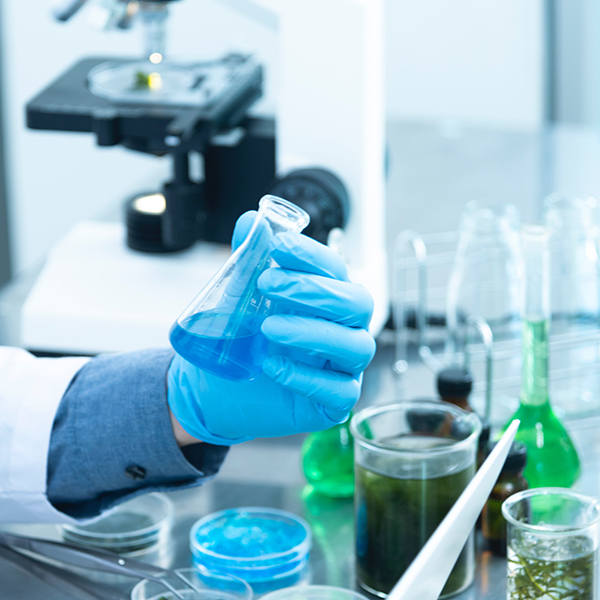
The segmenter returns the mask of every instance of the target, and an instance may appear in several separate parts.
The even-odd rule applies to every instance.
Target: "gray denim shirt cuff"
[[[47,475],[47,497],[56,508],[74,518],[90,518],[123,501],[146,492],[180,489],[200,484],[216,474],[228,451],[227,447],[201,443],[179,448],[173,434],[167,402],[166,377],[173,355],[172,350],[160,349],[97,357],[88,362],[77,374],[62,398],[54,423],[50,444]]]

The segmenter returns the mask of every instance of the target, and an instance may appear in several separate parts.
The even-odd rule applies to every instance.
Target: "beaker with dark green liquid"
[[[548,234],[544,227],[533,225],[522,228],[522,247],[524,271],[524,294],[522,336],[522,366],[520,406],[510,420],[519,419],[521,423],[516,438],[527,445],[527,465],[524,474],[531,488],[546,486],[569,487],[577,480],[580,472],[580,463],[576,449],[566,429],[552,410],[549,393],[549,331],[550,327]]]
[[[351,421],[351,430],[355,444],[355,474],[356,573],[359,585],[372,594],[383,597],[388,594],[464,490],[475,473],[477,442],[482,427],[478,416],[444,402],[416,401],[374,407],[361,411]],[[458,559],[442,593],[442,598],[454,595],[467,588],[473,581],[475,565],[472,535]]]

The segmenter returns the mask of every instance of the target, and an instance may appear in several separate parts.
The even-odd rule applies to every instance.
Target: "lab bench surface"
[[[389,168],[386,227],[387,243],[391,255],[395,236],[406,227],[421,233],[432,233],[458,227],[459,212],[466,201],[479,198],[502,202],[511,201],[518,205],[525,220],[536,219],[544,194],[555,189],[578,189],[600,196],[600,181],[597,152],[589,152],[591,132],[564,127],[540,132],[527,132],[461,127],[455,123],[427,124],[395,122],[388,126]],[[229,507],[258,506],[281,508],[306,517],[313,529],[314,545],[310,561],[310,582],[357,589],[354,576],[353,506],[351,500],[329,500],[310,493],[304,486],[300,462],[301,435],[275,440],[259,440],[233,447],[218,477],[198,488],[168,494],[175,504],[176,516],[171,538],[169,563],[176,568],[189,566],[188,532],[193,522],[208,513]],[[37,579],[27,567],[24,572],[0,558],[0,600],[125,600],[135,581],[98,584],[109,577],[99,576],[69,579],[87,589],[86,595],[60,591]],[[392,373],[393,348],[382,342],[364,380],[363,395],[356,410],[375,403],[434,395],[433,374],[419,363],[413,363],[400,383]],[[569,423],[583,460],[582,476],[576,487],[581,492],[600,497],[600,418]],[[20,309],[39,272],[39,266],[21,275],[0,291],[0,343],[20,345],[18,328]],[[455,599],[461,600],[503,600],[505,596],[505,561],[488,553],[479,553],[475,584]],[[59,539],[57,527],[38,525],[3,527],[22,534]]]
[[[314,584],[325,584],[359,590],[354,577],[354,539],[353,504],[351,499],[335,500],[319,496],[306,486],[301,472],[300,451],[303,435],[271,440],[258,440],[233,447],[220,472],[216,478],[200,487],[169,493],[175,507],[175,519],[168,550],[162,558],[175,568],[191,567],[191,556],[188,544],[189,529],[196,520],[214,511],[241,506],[260,506],[284,509],[304,517],[311,526],[314,538],[307,581]],[[84,576],[71,574],[69,580],[87,591],[62,591],[43,582],[31,573],[19,569],[0,558],[0,600],[126,600],[136,581],[98,574]],[[411,365],[401,386],[392,371],[393,348],[380,342],[376,358],[365,374],[363,394],[357,409],[373,404],[418,396],[431,395],[433,376],[425,367],[417,363]],[[596,418],[570,424],[572,433],[583,458],[583,474],[575,489],[600,497],[600,438],[597,434],[600,421]],[[468,590],[455,597],[459,600],[501,600],[505,598],[506,562],[488,552],[478,552],[475,582]],[[47,525],[19,525],[2,528],[30,536],[59,539],[58,528]]]

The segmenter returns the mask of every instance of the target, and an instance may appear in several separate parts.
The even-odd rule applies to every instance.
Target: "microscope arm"
[[[263,1],[247,0],[219,0],[221,4],[228,5],[239,13],[248,18],[253,20],[270,29],[276,31],[278,27],[278,20],[276,11],[274,9],[277,5],[265,5]]]
[[[87,1],[88,0],[55,0],[51,10],[52,14],[58,21],[65,22],[67,21],[78,12]]]

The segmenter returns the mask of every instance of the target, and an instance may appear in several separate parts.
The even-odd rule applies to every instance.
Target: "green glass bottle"
[[[342,498],[354,496],[354,456],[353,441],[349,428],[349,420],[327,430],[310,434],[305,440],[302,449],[302,460],[304,474],[307,480],[315,489],[319,493],[329,497]]]
[[[549,260],[546,230],[541,226],[531,226],[523,227],[524,298],[522,336],[522,369],[520,405],[513,417],[522,421],[516,437],[527,446],[527,466],[523,474],[532,488],[549,486],[570,487],[578,478],[580,471],[580,462],[577,452],[567,431],[552,409],[548,389],[549,327]]]

